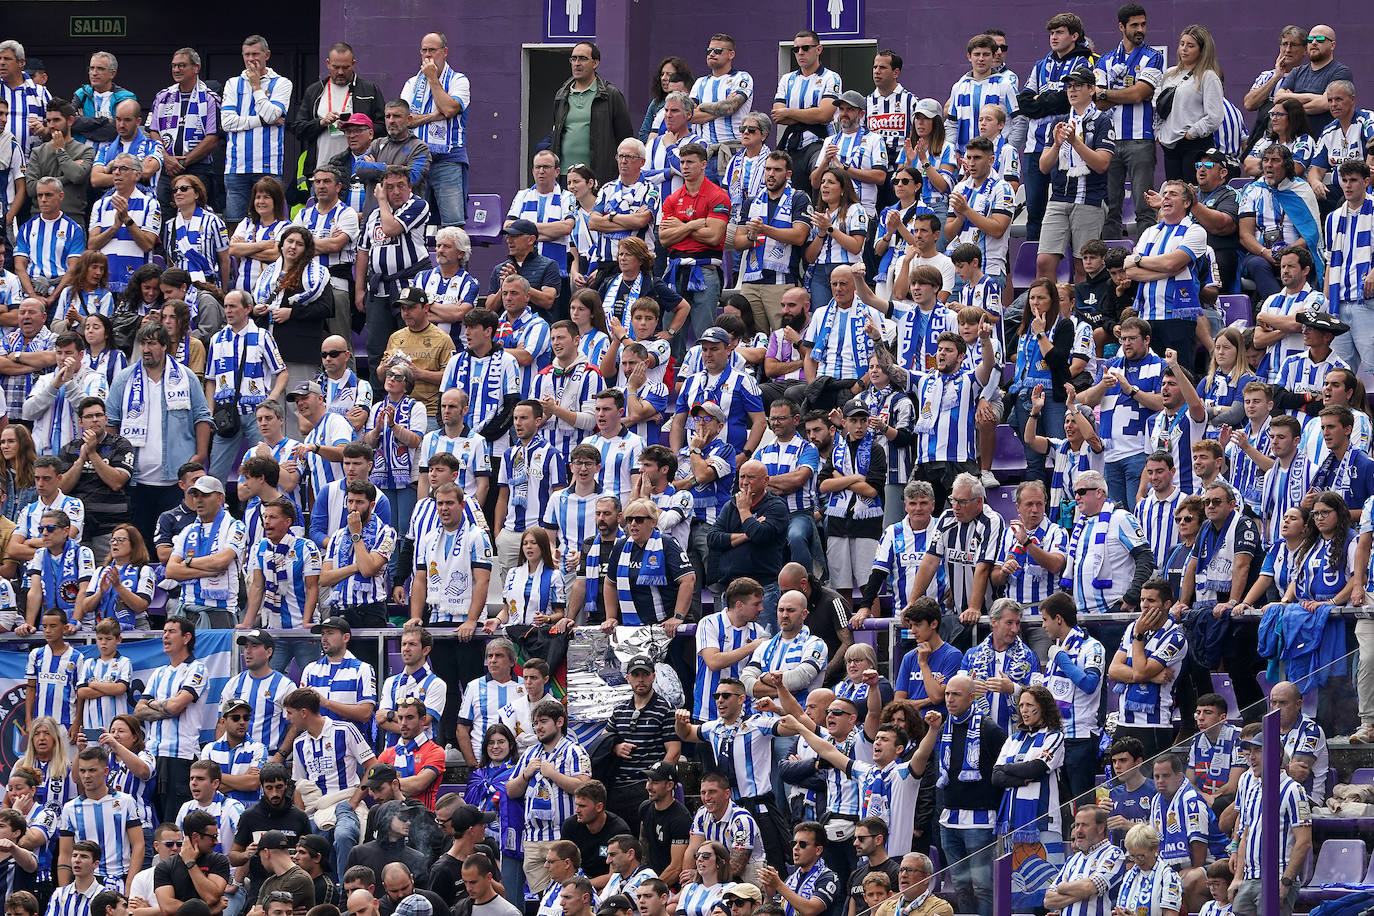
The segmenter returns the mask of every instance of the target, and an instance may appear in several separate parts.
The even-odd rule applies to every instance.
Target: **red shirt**
[[[442,781],[446,765],[445,751],[433,741],[426,739],[416,747],[413,752],[408,751],[401,755],[401,759],[398,763],[398,750],[407,742],[401,742],[383,751],[379,756],[380,762],[390,764],[396,768],[398,776],[405,777],[417,775],[427,769],[433,769],[438,775],[425,791],[416,797],[430,810],[434,810],[439,786]]]
[[[729,221],[731,202],[729,194],[708,179],[704,179],[697,194],[691,194],[685,185],[667,197],[661,205],[661,215],[685,222],[704,217]],[[712,247],[690,237],[680,241],[671,248],[672,253],[690,256],[703,255],[722,257],[724,244]]]

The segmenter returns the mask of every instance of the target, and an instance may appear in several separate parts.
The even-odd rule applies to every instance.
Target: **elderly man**
[[[116,157],[122,154],[132,155],[135,159],[137,182],[151,193],[163,166],[164,152],[160,143],[146,134],[141,127],[142,106],[130,96],[113,108],[116,135],[98,148],[89,181],[94,189],[109,188],[115,184],[112,166]]]
[[[1307,31],[1295,25],[1290,25],[1283,28],[1280,34],[1279,52],[1273,68],[1261,72],[1243,98],[1244,110],[1260,112],[1258,123],[1264,123],[1281,84],[1305,59]]]
[[[389,336],[398,328],[397,314],[400,289],[429,265],[424,236],[430,212],[428,204],[413,192],[410,172],[403,166],[388,166],[381,181],[381,192],[376,197],[377,207],[368,214],[356,256],[354,271],[353,307],[367,315],[367,352],[384,353]]]
[[[147,119],[147,127],[159,137],[164,151],[165,164],[157,184],[158,199],[165,209],[171,209],[173,179],[183,173],[195,175],[208,187],[213,186],[215,174],[214,152],[219,143],[220,96],[208,88],[200,78],[201,57],[193,48],[185,47],[174,52],[170,65],[173,84],[157,94]]]
[[[1311,136],[1318,137],[1333,119],[1325,92],[1334,81],[1353,81],[1353,74],[1349,67],[1335,59],[1336,34],[1330,26],[1319,24],[1309,29],[1306,35],[1307,62],[1296,67],[1282,79],[1273,95],[1274,102],[1278,103],[1289,97],[1301,102],[1308,116]]]
[[[1067,561],[1061,587],[1071,590],[1081,613],[1133,610],[1139,606],[1141,588],[1154,569],[1155,560],[1148,540],[1136,517],[1107,499],[1106,482],[1101,473],[1089,471],[1078,475],[1074,491],[1079,512],[1069,543]]]
[[[1290,757],[1297,753],[1312,754],[1315,758],[1309,784],[1303,785],[1313,805],[1321,805],[1326,797],[1329,759],[1326,735],[1314,718],[1303,711],[1303,696],[1292,681],[1282,681],[1272,687],[1269,699],[1271,709],[1280,712],[1280,728],[1284,754]]]
[[[1128,863],[1123,850],[1109,842],[1107,825],[1108,811],[1096,805],[1082,805],[1076,811],[1072,829],[1073,852],[1045,892],[1045,904],[1071,916],[1099,912],[1106,913],[1112,909],[1115,888],[1128,869]]]
[[[1206,866],[1215,846],[1219,856],[1228,839],[1217,829],[1216,817],[1200,793],[1186,777],[1187,761],[1182,754],[1167,753],[1153,760],[1153,780],[1158,792],[1150,803],[1150,824],[1160,836],[1160,861],[1177,873],[1183,888],[1185,902],[1190,912],[1200,909],[1206,896]]]
[[[501,291],[505,280],[512,276],[522,277],[529,284],[529,302],[546,321],[550,320],[561,286],[560,264],[536,250],[541,231],[534,221],[524,218],[516,218],[501,231],[507,243],[508,256],[495,267],[490,276],[485,304],[488,309],[499,312],[503,299]]]
[[[1144,231],[1135,252],[1126,259],[1126,277],[1139,283],[1135,302],[1140,318],[1149,323],[1151,343],[1156,353],[1163,354],[1172,349],[1183,355],[1184,366],[1191,366],[1196,347],[1196,318],[1201,307],[1197,262],[1207,251],[1207,232],[1202,225],[1187,219],[1198,197],[1194,187],[1182,181],[1165,181],[1159,193],[1159,222]]]
[[[46,105],[45,129],[46,141],[30,150],[24,174],[29,197],[34,199],[39,179],[53,176],[60,180],[65,195],[61,203],[62,211],[76,220],[83,219],[86,209],[88,180],[96,153],[93,147],[72,137],[72,126],[76,118],[76,111],[68,101],[52,98]]]
[[[112,188],[96,202],[92,211],[88,248],[102,252],[108,260],[107,278],[111,290],[116,293],[122,292],[135,272],[151,260],[151,252],[159,239],[162,223],[160,210],[153,193],[139,184],[142,174],[140,160],[131,153],[120,153],[108,164]]]
[[[577,208],[573,195],[558,184],[560,160],[558,156],[548,150],[541,150],[534,155],[532,166],[534,184],[516,194],[508,211],[505,228],[509,228],[516,220],[526,219],[536,224],[538,253],[555,264],[565,277],[568,269],[569,244],[574,227]]]
[[[791,513],[783,499],[768,489],[769,472],[763,462],[751,460],[741,465],[738,472],[739,487],[733,498],[723,506],[707,533],[707,583],[717,583],[721,587],[741,576],[751,576],[764,584],[764,610],[762,619],[766,623],[775,619],[778,594],[777,575],[788,558],[787,531]]]
[[[57,300],[62,289],[71,282],[70,270],[86,247],[86,234],[80,223],[64,212],[65,193],[63,183],[57,178],[50,175],[29,182],[29,198],[36,200],[37,212],[19,228],[12,254],[14,272],[25,295],[40,298],[45,307],[51,307]]]
[[[991,716],[1002,729],[1011,731],[1015,698],[1020,691],[1029,686],[1040,672],[1040,663],[1034,652],[1020,638],[1022,610],[1014,599],[1002,598],[994,602],[989,612],[990,633],[984,640],[964,654],[960,671],[974,679],[976,693],[981,693],[975,704],[982,714]]]
[[[617,256],[619,241],[630,236],[646,240],[659,209],[662,198],[658,185],[645,179],[642,173],[648,153],[643,143],[631,136],[619,142],[615,155],[616,178],[600,188],[593,211],[587,218],[587,227],[599,237],[599,245],[589,256],[590,269],[597,272],[597,281],[618,273]]]
[[[337,42],[329,48],[326,60],[327,77],[305,88],[300,103],[288,127],[306,151],[301,175],[310,175],[348,147],[342,127],[355,111],[368,115],[374,125],[382,122],[384,97],[378,86],[358,76],[355,70],[355,51],[347,43]]]
[[[913,581],[910,594],[901,598],[909,604],[927,593],[942,566],[952,607],[964,624],[974,624],[981,616],[990,593],[989,585],[993,566],[999,558],[1007,524],[1002,516],[985,504],[985,490],[979,478],[964,472],[955,478],[950,497],[951,507],[942,513],[929,540],[929,546]]]
[[[1330,82],[1325,91],[1325,97],[1331,120],[1317,135],[1317,148],[1305,177],[1319,201],[1323,214],[1333,211],[1343,202],[1338,172],[1340,166],[1349,161],[1362,161],[1366,145],[1374,136],[1374,117],[1368,111],[1357,108],[1355,84],[1347,78]]]
[[[56,365],[55,336],[45,325],[46,311],[45,299],[38,297],[26,297],[19,302],[17,309],[17,327],[7,329],[0,342],[0,384],[3,388],[8,416],[21,417],[24,403],[37,380]]]
[[[942,916],[952,916],[954,909],[948,901],[931,893],[930,883],[934,870],[932,862],[926,854],[913,852],[903,856],[898,869],[898,893],[881,904],[872,911],[872,916]]]
[[[19,144],[20,149],[27,152],[38,141],[42,132],[35,127],[41,127],[44,106],[51,97],[51,93],[26,73],[26,53],[23,45],[13,40],[0,41],[0,97],[8,102],[9,112],[8,126]]]

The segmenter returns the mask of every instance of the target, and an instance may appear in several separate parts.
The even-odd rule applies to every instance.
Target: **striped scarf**
[[[608,304],[607,315],[616,319],[625,327],[629,328],[631,307],[634,301],[640,297],[645,276],[641,271],[631,283],[628,294],[624,298],[622,306],[620,298],[620,288],[624,281],[624,274],[618,274],[608,283],[604,300]]]
[[[864,518],[872,516],[874,507],[880,515],[883,508],[878,498],[862,497],[848,490],[836,490],[828,495],[827,515],[842,515],[852,513],[854,517]],[[866,475],[870,464],[875,435],[872,430],[867,430],[855,449],[852,465],[856,474]],[[851,466],[850,452],[851,446],[846,435],[836,436],[831,462],[838,472]],[[844,497],[853,495],[854,501],[846,513],[846,506],[850,505]]]
[[[619,602],[621,625],[639,626],[645,623],[639,617],[631,595],[630,559],[634,543],[628,538],[621,549],[616,572],[616,585]],[[640,570],[637,583],[642,586],[667,586],[665,553],[660,532],[656,526],[643,549]]]
[[[776,239],[760,234],[753,247],[747,251],[741,277],[742,282],[751,283],[761,281],[764,269],[785,277],[790,268],[790,256],[791,246]],[[769,193],[767,187],[762,188],[752,201],[746,214],[746,221],[757,216],[774,229],[787,230],[792,228],[793,190],[789,182],[784,185],[778,205],[772,217],[767,216]]]
[[[1091,587],[1103,591],[1112,584],[1112,580],[1104,577],[1106,562],[1106,540],[1110,530],[1114,505],[1108,500],[1096,518],[1092,544],[1084,548],[1087,552],[1083,565],[1090,568],[1095,564],[1094,576]],[[1061,578],[1061,588],[1071,591],[1074,586],[1076,570],[1072,562],[1078,557],[1082,538],[1088,522],[1088,516],[1084,515],[1076,522],[1071,538],[1069,549],[1070,564],[1065,567],[1067,575]]]
[[[968,728],[964,744],[964,756],[957,780],[961,782],[981,782],[982,776],[980,767],[981,755],[981,725],[983,713],[976,704],[965,715],[964,720],[956,722],[954,715],[946,716],[940,741],[941,760],[937,788],[944,788],[948,785],[952,754],[953,726],[967,722]]]

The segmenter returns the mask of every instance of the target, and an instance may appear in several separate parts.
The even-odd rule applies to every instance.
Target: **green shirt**
[[[561,150],[562,170],[565,174],[570,166],[578,163],[590,164],[591,156],[591,115],[593,100],[595,96],[595,82],[585,90],[570,89],[568,96],[569,107],[565,122]]]

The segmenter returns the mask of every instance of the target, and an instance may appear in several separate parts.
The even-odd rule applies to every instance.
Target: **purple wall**
[[[358,0],[321,0],[321,60],[330,42],[345,39],[358,51],[359,71],[394,95],[418,68],[418,43],[426,29],[444,29],[451,44],[450,63],[471,77],[475,98],[469,119],[473,191],[500,194],[507,202],[514,188],[529,181],[520,159],[521,44],[542,41],[542,3],[403,0],[383,4]],[[806,7],[795,0],[754,0],[745,4],[705,0],[720,15],[703,15],[703,0],[596,0],[602,73],[627,95],[635,124],[642,117],[653,67],[666,54],[685,56],[697,73],[705,71],[704,52],[709,36],[720,29],[734,34],[738,43],[737,65],[757,79],[756,107],[768,109],[777,78],[777,42],[806,24]],[[919,5],[892,0],[866,0],[867,36],[898,51],[906,61],[901,83],[911,91],[945,100],[951,83],[967,69],[962,47],[975,28],[1001,26],[1008,34],[1010,67],[1023,77],[1047,51],[1043,22],[1065,7],[1042,2],[1021,3],[987,0],[969,26],[960,25],[968,0],[931,0]],[[1151,13],[1148,42],[1168,46],[1171,63],[1179,30],[1199,20],[1214,33],[1226,78],[1227,96],[1237,104],[1258,73],[1273,65],[1280,27],[1293,21],[1293,7],[1271,0],[1226,0],[1201,7],[1193,3],[1143,3]],[[1318,4],[1320,19],[1338,28],[1337,55],[1361,77],[1367,57],[1357,50],[1374,45],[1374,25],[1364,4],[1339,0]],[[1115,19],[1116,2],[1098,2],[1077,10],[1099,51],[1109,50],[1119,39]],[[866,93],[873,88],[867,83],[851,87]]]

